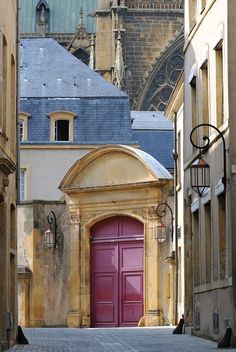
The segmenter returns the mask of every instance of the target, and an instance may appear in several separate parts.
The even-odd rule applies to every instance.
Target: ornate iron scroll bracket
[[[173,223],[174,219],[173,212],[171,208],[168,204],[163,202],[163,203],[158,204],[156,208],[156,212],[157,216],[161,218],[165,216],[166,216],[166,208],[168,208],[170,212],[171,216],[171,238],[173,242]],[[160,211],[162,212],[159,212]]]
[[[224,174],[222,180],[223,186],[224,184],[224,189],[226,190],[227,183],[226,170],[226,150],[227,152],[225,140],[223,134],[218,128],[213,125],[205,123],[202,124],[200,124],[193,128],[190,134],[190,141],[192,145],[196,148],[200,150],[199,156],[201,156],[201,154],[207,152],[211,146],[213,144],[217,141],[216,140],[212,143],[211,144],[209,136],[204,135],[202,138],[204,145],[199,145],[194,142],[193,137],[194,132],[199,128],[204,127],[202,128],[207,127],[212,128],[217,132],[219,136],[222,140],[223,146],[223,170]]]

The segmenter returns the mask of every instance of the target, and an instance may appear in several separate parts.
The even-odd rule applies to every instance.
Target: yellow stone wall
[[[15,342],[17,327],[16,277],[16,188],[15,179],[16,157],[16,101],[17,87],[16,89],[17,75],[16,71],[17,63],[16,29],[17,11],[17,2],[13,0],[9,1],[0,0],[0,269],[1,273],[0,288],[1,295],[0,306],[0,348],[6,349],[11,343]],[[6,319],[10,324],[6,324]],[[8,327],[11,330],[7,331]]]

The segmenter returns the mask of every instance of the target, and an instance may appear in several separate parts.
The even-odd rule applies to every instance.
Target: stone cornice
[[[9,159],[5,158],[0,158],[0,170],[3,171],[4,174],[8,176],[9,175],[13,173],[15,171],[16,167],[15,163]]]
[[[75,186],[68,188],[63,188],[63,192],[68,194],[75,193],[93,192],[96,191],[98,192],[105,191],[125,190],[126,189],[130,190],[134,188],[156,187],[160,187],[165,186],[168,181],[160,179],[161,180],[142,182],[138,183],[122,184],[113,185],[101,186],[88,187],[80,188]]]
[[[77,150],[91,149],[91,150],[101,146],[102,145],[95,145],[87,144],[89,145],[75,144],[58,144],[54,143],[48,144],[33,144],[21,143],[20,145],[20,149],[22,150],[26,150],[30,149],[32,150],[47,149],[64,150],[79,149]],[[141,147],[137,144],[132,144],[131,146],[135,148]]]

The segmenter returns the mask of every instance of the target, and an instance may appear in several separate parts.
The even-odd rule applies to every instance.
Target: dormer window
[[[69,141],[69,120],[56,120],[55,123],[55,141]]]
[[[49,32],[50,14],[49,7],[46,1],[45,0],[40,0],[38,3],[37,7],[36,5],[36,31],[42,33]]]
[[[27,141],[28,139],[28,120],[30,116],[29,114],[22,112],[20,113],[19,114],[19,131],[18,129],[19,135],[19,139],[22,143],[22,141]]]
[[[20,141],[23,141],[24,135],[24,120],[20,120],[19,123],[19,135]]]
[[[57,142],[55,141],[62,142],[72,142],[73,140],[74,128],[74,119],[75,115],[71,112],[63,111],[59,111],[55,112],[51,112],[49,115],[50,121],[50,141],[53,142]]]

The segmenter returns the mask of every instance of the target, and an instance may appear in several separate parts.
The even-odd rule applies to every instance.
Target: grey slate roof
[[[132,128],[134,141],[139,144],[141,149],[151,155],[156,159],[166,168],[170,170],[173,169],[174,166],[172,154],[173,150],[173,126],[171,122],[165,117],[163,112],[153,111],[149,112],[143,111],[131,111],[131,117],[133,121]]]
[[[50,12],[50,33],[74,33],[79,22],[79,12],[82,5],[84,15],[83,16],[83,22],[86,28],[87,32],[92,33],[96,31],[96,21],[94,17],[88,15],[93,13],[97,10],[97,6],[98,0],[47,0]],[[36,19],[35,12],[39,0],[20,0],[20,28],[21,32],[28,33],[35,33],[35,23]]]
[[[123,147],[130,150],[134,153],[146,163],[158,179],[172,179],[172,177],[168,170],[158,161],[152,156],[142,150],[134,148],[130,146],[121,146]]]
[[[65,97],[74,98],[87,97],[85,98],[100,97],[111,97],[128,98],[127,95],[118,89],[76,58],[54,40],[50,38],[38,38],[34,39],[25,39],[21,40],[20,53],[20,98],[40,97],[63,98]]]
[[[133,122],[132,126],[133,130],[172,130],[173,128],[172,122],[167,119],[164,115],[164,112],[158,111],[131,111],[131,118]]]

